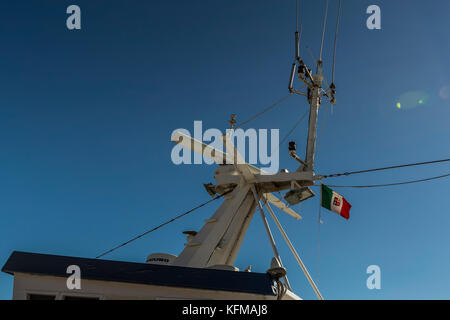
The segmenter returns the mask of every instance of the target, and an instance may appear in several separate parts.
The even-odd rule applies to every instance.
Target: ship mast
[[[198,233],[190,235],[183,251],[174,261],[172,265],[203,268],[209,267],[216,268],[228,267],[232,268],[247,230],[257,207],[260,212],[274,253],[270,271],[278,278],[283,278],[285,287],[290,288],[286,275],[286,270],[283,266],[270,229],[266,219],[261,201],[266,207],[318,298],[324,299],[283,228],[270,207],[269,203],[297,219],[301,219],[300,215],[295,212],[272,192],[289,190],[285,198],[291,205],[301,202],[315,195],[309,188],[315,182],[322,177],[314,174],[314,160],[318,114],[322,98],[327,98],[333,105],[336,101],[334,96],[336,92],[334,82],[328,87],[322,73],[323,66],[322,55],[328,8],[327,0],[323,25],[320,53],[315,75],[300,56],[300,34],[297,26],[295,34],[295,58],[291,68],[289,84],[289,93],[306,96],[310,107],[306,156],[304,161],[296,153],[294,141],[289,143],[289,154],[302,165],[294,172],[281,172],[274,174],[269,174],[247,163],[234,146],[232,139],[235,114],[229,122],[232,128],[223,137],[224,152],[214,148],[178,131],[172,135],[172,141],[211,159],[219,164],[214,176],[216,184],[204,185],[210,195],[220,194],[225,196],[225,201],[205,224]],[[294,89],[295,74],[306,86],[306,92]],[[333,79],[334,75],[334,57],[333,59]],[[277,286],[282,284],[277,280]],[[298,8],[296,13],[298,22]]]
[[[322,34],[319,59],[317,60],[316,73],[312,75],[312,69],[308,67],[300,56],[300,36],[298,30],[298,0],[297,1],[296,12],[297,22],[295,36],[295,57],[292,65],[288,89],[290,93],[306,96],[310,106],[310,110],[308,126],[308,132],[305,161],[302,161],[295,153],[294,143],[291,148],[291,156],[302,164],[297,171],[306,171],[304,170],[314,171],[314,161],[316,145],[318,114],[322,97],[327,98],[331,104],[336,104],[334,77],[335,49],[333,59],[333,79],[330,87],[327,84],[325,89],[323,86],[324,78],[322,73],[323,69],[323,64],[322,57],[327,18],[328,14],[328,0],[326,0],[326,4],[322,30]],[[296,72],[298,77],[304,84],[307,90],[306,92],[294,89],[294,83]],[[341,4],[341,0],[339,1],[338,21],[339,22]],[[337,36],[338,23],[336,27],[336,33],[335,40]],[[335,46],[336,48],[336,39]]]

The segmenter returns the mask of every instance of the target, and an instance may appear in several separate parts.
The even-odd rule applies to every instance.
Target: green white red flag
[[[323,184],[321,186],[321,205],[325,208],[334,212],[338,214],[346,219],[349,219],[349,215],[351,206],[346,200],[343,196],[334,191]]]

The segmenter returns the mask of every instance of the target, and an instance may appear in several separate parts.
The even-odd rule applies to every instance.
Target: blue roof
[[[165,286],[239,292],[275,296],[272,288],[274,281],[269,274],[264,273],[242,272],[197,268],[159,265],[95,259],[23,252],[14,251],[1,270],[12,275],[16,272],[41,275],[47,275],[67,278],[69,276],[66,272],[68,266],[73,265],[79,266],[81,270],[81,277],[85,279]]]

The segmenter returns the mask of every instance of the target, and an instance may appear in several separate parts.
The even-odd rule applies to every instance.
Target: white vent
[[[226,271],[239,271],[239,268],[238,268],[234,266],[228,265],[222,264],[224,265],[218,265],[208,266],[207,269],[225,270]]]

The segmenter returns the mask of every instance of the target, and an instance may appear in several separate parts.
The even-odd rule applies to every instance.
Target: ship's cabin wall
[[[67,278],[51,276],[34,275],[22,273],[15,273],[14,277],[13,300],[22,300],[44,298],[52,298],[57,300],[82,299],[117,300],[125,300],[129,299],[136,300],[167,299],[183,299],[214,300],[218,299],[229,300],[239,300],[243,299],[252,300],[273,300],[277,297],[246,293],[208,290],[148,285],[108,281],[88,280],[81,280],[81,289],[77,289],[69,290],[66,284]],[[300,299],[294,294],[289,292],[283,299]]]

